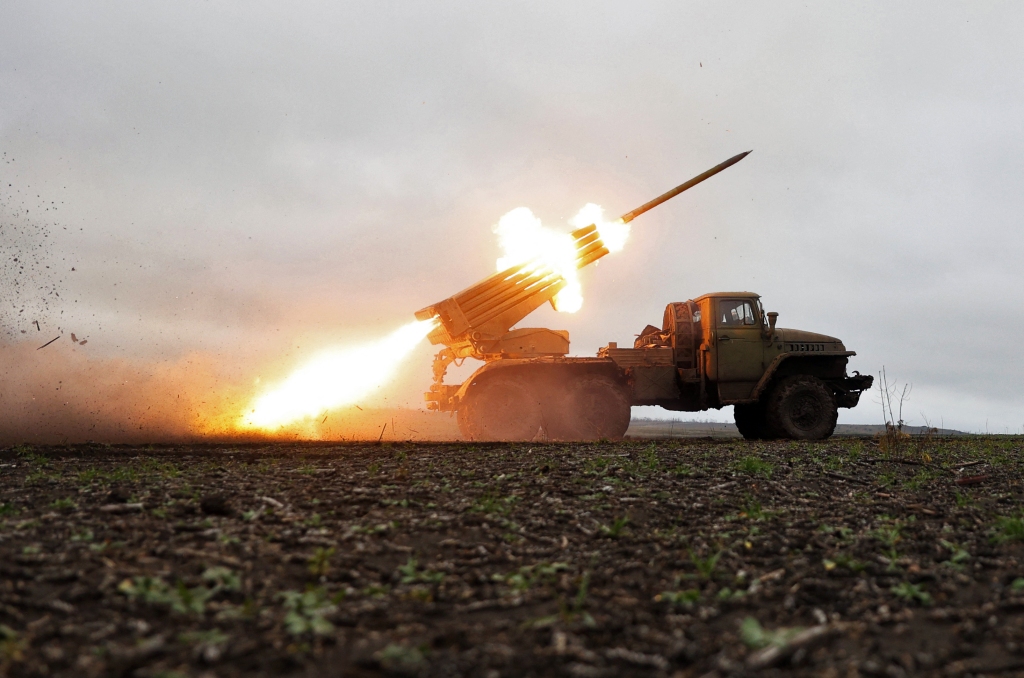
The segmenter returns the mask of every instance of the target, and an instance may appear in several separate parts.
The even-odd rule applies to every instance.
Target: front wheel
[[[771,431],[779,437],[800,440],[821,440],[830,437],[833,433],[837,422],[838,410],[834,394],[826,384],[818,378],[807,375],[798,375],[785,378],[772,389],[766,404],[767,424]]]

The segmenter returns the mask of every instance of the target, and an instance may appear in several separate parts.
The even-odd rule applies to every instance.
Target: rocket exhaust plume
[[[349,348],[334,349],[323,352],[292,373],[283,383],[257,397],[238,422],[241,429],[255,429],[271,432],[296,421],[321,415],[328,410],[355,403],[392,379],[400,364],[416,346],[435,327],[436,321],[426,320],[407,324],[381,340]]]

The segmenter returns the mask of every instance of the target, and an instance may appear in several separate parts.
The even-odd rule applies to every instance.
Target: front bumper
[[[866,390],[871,388],[874,380],[873,376],[869,375],[863,375],[855,371],[853,375],[845,378],[838,382],[833,382],[832,385],[835,391],[836,400],[838,407],[849,408],[853,408],[858,404],[861,393]]]

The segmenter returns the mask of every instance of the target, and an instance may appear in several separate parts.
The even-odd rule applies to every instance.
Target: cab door
[[[761,331],[761,322],[755,301],[750,298],[720,298],[715,300],[716,311],[714,319],[718,368],[717,372],[719,396],[722,402],[748,399],[764,372],[764,342]]]

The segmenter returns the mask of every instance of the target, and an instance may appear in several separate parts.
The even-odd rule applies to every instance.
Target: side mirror
[[[768,316],[769,325],[768,336],[769,338],[774,334],[777,320],[779,314],[776,312],[769,312],[765,314]]]

